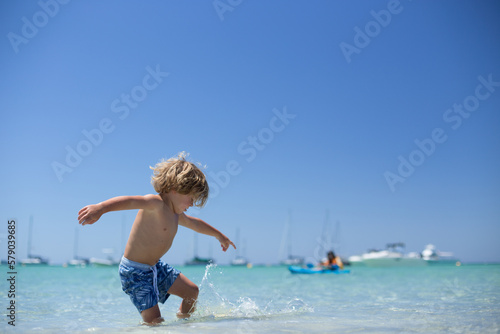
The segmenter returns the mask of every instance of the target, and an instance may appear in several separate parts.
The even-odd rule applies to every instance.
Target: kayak
[[[343,274],[350,273],[350,270],[333,269],[317,268],[312,268],[296,266],[291,266],[287,269],[293,274]]]

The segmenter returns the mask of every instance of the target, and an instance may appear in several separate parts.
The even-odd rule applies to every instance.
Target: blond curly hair
[[[153,171],[153,175],[151,178],[151,182],[156,192],[160,194],[169,192],[173,190],[181,194],[193,196],[193,205],[199,207],[203,207],[208,199],[209,191],[209,187],[204,174],[194,163],[185,160],[188,155],[186,152],[180,152],[177,156],[157,163],[154,167],[150,167]]]

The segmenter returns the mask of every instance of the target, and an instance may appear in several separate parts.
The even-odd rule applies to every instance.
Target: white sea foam
[[[224,275],[223,269],[214,264],[206,265],[204,276],[200,284],[200,293],[197,305],[197,311],[192,315],[192,320],[203,319],[210,317],[217,319],[223,318],[228,319],[257,319],[288,314],[294,312],[311,312],[313,309],[300,299],[296,298],[283,298],[277,302],[270,298],[264,298],[261,300],[255,300],[247,296],[244,296],[244,292],[235,300],[225,297],[223,292],[219,291],[224,288],[217,286],[214,282]]]

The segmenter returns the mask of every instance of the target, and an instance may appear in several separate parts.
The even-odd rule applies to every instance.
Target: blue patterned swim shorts
[[[170,295],[168,291],[180,273],[180,271],[165,263],[159,261],[153,266],[131,261],[123,256],[119,266],[119,272],[123,290],[130,298],[132,302],[138,310],[139,313],[154,306],[159,302],[164,303]]]

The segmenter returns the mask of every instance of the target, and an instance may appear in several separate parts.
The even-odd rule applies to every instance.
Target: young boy
[[[197,232],[216,237],[225,252],[231,245],[236,248],[232,241],[219,231],[202,220],[189,216],[184,213],[191,206],[203,207],[208,198],[209,188],[204,174],[196,165],[185,160],[186,155],[183,151],[175,158],[160,162],[153,168],[154,174],[151,181],[158,195],[132,196],[115,197],[94,205],[88,205],[80,210],[78,218],[80,224],[84,225],[93,224],[106,212],[122,210],[139,209],[131,230],[119,268],[122,287],[140,313],[144,322],[148,324],[156,324],[162,322],[158,302],[164,303],[170,294],[180,296],[182,300],[177,317],[182,318],[189,317],[194,310],[198,294],[198,287],[175,268],[159,260],[171,247],[179,225],[189,228]]]

